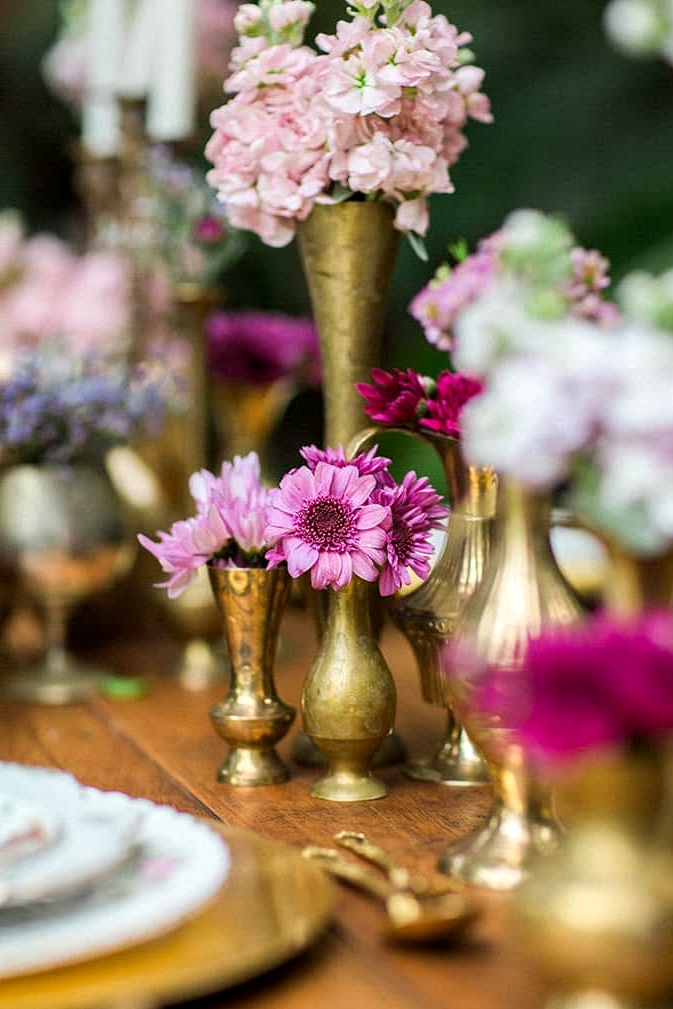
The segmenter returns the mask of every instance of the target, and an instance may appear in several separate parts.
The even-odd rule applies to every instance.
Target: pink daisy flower
[[[428,577],[430,570],[430,559],[434,551],[430,536],[431,529],[442,529],[449,510],[441,504],[441,499],[426,477],[418,478],[412,470],[406,474],[401,484],[391,488],[381,488],[374,492],[373,500],[386,505],[390,510],[392,522],[386,537],[386,557],[381,570],[379,581],[379,589],[382,596],[392,595],[404,584],[411,584],[410,570],[423,579]]]
[[[420,414],[424,411],[426,398],[432,382],[429,378],[420,375],[410,368],[405,371],[395,368],[390,372],[375,367],[372,371],[372,384],[358,382],[355,387],[368,403],[364,411],[375,421],[381,424],[402,426],[415,424]]]
[[[348,584],[354,574],[366,581],[375,581],[378,576],[378,567],[384,562],[387,531],[391,521],[389,507],[369,502],[377,479],[372,475],[361,476],[355,465],[340,466],[319,460],[313,472],[308,466],[302,466],[285,475],[278,488],[270,491],[266,538],[276,544],[267,554],[268,566],[272,568],[286,561],[290,575],[296,578],[310,570],[312,586],[316,589],[331,587],[337,590]]]
[[[453,373],[445,370],[438,376],[435,393],[427,402],[427,415],[419,419],[419,426],[458,438],[461,432],[460,419],[463,408],[468,401],[482,392],[483,387],[480,381],[462,373]]]
[[[347,458],[344,447],[340,444],[337,448],[327,447],[323,449],[314,445],[301,448],[300,453],[311,470],[315,471],[318,462],[325,462],[337,467],[354,466],[361,476],[372,475],[376,477],[377,486],[393,486],[395,482],[388,470],[392,460],[386,457],[377,455],[378,446],[374,446],[370,449],[359,453],[352,459]]]

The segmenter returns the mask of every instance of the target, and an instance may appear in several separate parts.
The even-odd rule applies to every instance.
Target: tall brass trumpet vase
[[[409,763],[404,770],[411,778],[461,786],[489,782],[487,768],[456,716],[445,689],[442,653],[453,633],[461,612],[481,581],[490,552],[497,494],[497,477],[491,469],[468,466],[463,459],[459,442],[456,438],[428,433],[428,439],[435,447],[442,460],[452,510],[444,544],[427,580],[409,593],[393,597],[391,616],[410,642],[418,664],[422,694],[425,701],[448,712],[445,734],[429,756]]]
[[[210,715],[216,731],[229,745],[228,753],[218,772],[218,780],[236,786],[270,785],[287,780],[289,772],[274,747],[287,733],[295,717],[296,711],[277,696],[273,672],[279,630],[291,583],[287,569],[223,568],[208,566],[208,576],[222,622],[231,665],[230,689],[226,698],[212,708]]]
[[[521,674],[529,640],[539,635],[543,626],[568,624],[581,618],[581,605],[556,564],[549,541],[551,511],[548,497],[536,494],[508,479],[499,486],[493,549],[481,582],[466,605],[453,636],[444,653],[445,684],[452,706],[487,763],[493,783],[494,804],[487,826],[445,850],[440,860],[440,869],[469,883],[505,891],[518,885],[527,874],[532,858],[555,848],[558,841],[558,827],[550,809],[549,792],[534,782],[521,747],[516,743],[511,729],[526,700]],[[492,702],[487,706],[482,702],[487,689]]]
[[[319,798],[343,802],[375,799],[387,795],[386,785],[371,775],[371,759],[392,730],[396,704],[396,691],[392,676],[372,633],[369,603],[369,584],[354,576],[347,586],[337,591],[328,590],[327,620],[319,652],[310,669],[304,685],[301,704],[305,730],[309,738],[327,759],[328,772],[313,788],[312,795]]]
[[[394,227],[394,212],[391,205],[381,202],[348,201],[337,205],[316,205],[307,220],[300,223],[297,231],[300,255],[308,286],[321,352],[324,411],[324,444],[334,447],[347,444],[367,423],[363,400],[355,387],[355,383],[369,380],[372,370],[380,361],[381,340],[387,297],[399,241],[399,233]],[[378,756],[379,764],[403,759],[404,747],[398,735],[394,733],[387,737],[384,749]],[[293,759],[310,764],[320,763],[320,754],[305,745],[306,737],[299,734],[293,750]],[[350,648],[354,653],[341,670],[358,668],[354,626],[346,633],[342,651]],[[336,606],[330,605],[326,617],[327,625],[335,618]],[[363,594],[373,600],[369,588]],[[372,642],[367,651],[375,650]]]

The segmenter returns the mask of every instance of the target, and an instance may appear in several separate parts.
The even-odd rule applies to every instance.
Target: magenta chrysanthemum
[[[669,611],[659,611],[628,621],[598,615],[580,627],[549,630],[529,645],[526,662],[528,700],[519,715],[518,732],[523,743],[538,760],[552,761],[574,757],[587,750],[606,745],[626,745],[635,741],[663,736],[673,730],[673,620]]]
[[[354,466],[361,476],[372,475],[376,477],[377,486],[392,486],[395,482],[388,470],[392,459],[378,455],[378,446],[374,446],[370,449],[359,453],[351,459],[347,458],[344,447],[340,444],[336,449],[328,446],[324,449],[312,445],[303,447],[299,452],[313,472],[319,462],[325,462],[337,467]]]
[[[381,569],[379,581],[379,589],[382,596],[392,595],[404,584],[410,584],[410,570],[424,580],[430,572],[430,558],[434,551],[430,536],[431,530],[442,528],[449,510],[441,504],[441,499],[426,477],[418,478],[413,470],[406,474],[401,484],[391,488],[382,488],[374,492],[373,500],[386,505],[390,510],[392,521],[386,538],[386,557]]]
[[[377,484],[373,475],[361,476],[354,465],[339,466],[320,460],[313,471],[306,465],[287,473],[277,489],[270,491],[266,537],[276,545],[266,554],[270,568],[286,561],[291,576],[296,578],[310,570],[312,586],[317,589],[331,587],[337,590],[348,584],[354,574],[367,581],[375,581],[378,576],[378,568],[384,562],[387,530],[390,524],[390,510],[382,505],[370,503],[371,494]]]
[[[455,437],[460,436],[460,419],[463,407],[472,398],[482,392],[483,387],[480,381],[462,373],[453,373],[449,371],[442,371],[438,377],[434,394],[427,402],[427,415],[419,419],[419,426]]]
[[[409,426],[416,423],[431,384],[431,380],[420,375],[410,368],[405,371],[395,368],[390,372],[375,367],[372,371],[372,383],[357,383],[356,388],[366,401],[365,413],[378,423],[389,425]]]

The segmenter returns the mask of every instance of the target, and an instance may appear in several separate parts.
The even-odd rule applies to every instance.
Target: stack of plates
[[[121,794],[83,787],[69,774],[42,768],[0,763],[0,977],[18,976],[86,959],[162,934],[193,914],[220,889],[230,870],[230,851],[222,838],[205,824],[169,808]]]

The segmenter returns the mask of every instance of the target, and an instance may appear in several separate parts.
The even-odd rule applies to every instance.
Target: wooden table
[[[249,790],[217,784],[216,771],[226,746],[215,734],[208,718],[209,707],[226,693],[226,680],[199,692],[184,690],[170,674],[178,651],[178,642],[151,619],[80,649],[90,657],[102,657],[116,673],[147,676],[151,688],[145,699],[113,701],[99,697],[86,704],[54,708],[0,701],[0,759],[63,768],[86,784],[148,798],[194,814],[209,816],[300,848],[309,843],[328,845],[339,829],[362,829],[401,861],[431,873],[444,845],[483,822],[490,800],[489,787],[454,788],[409,780],[398,765],[379,771],[391,790],[387,798],[368,803],[340,804],[313,799],[308,792],[320,772],[294,765],[290,783]],[[470,937],[458,944],[412,950],[388,945],[381,936],[384,909],[371,899],[345,887],[340,888],[336,918],[324,936],[300,957],[242,986],[189,1003],[193,1009],[342,1009],[540,1009],[544,1001],[542,989],[509,936],[506,897],[488,897],[484,915]],[[399,694],[397,726],[412,756],[425,753],[442,732],[444,713],[422,702],[413,656],[396,629],[385,627],[382,646],[396,679]],[[286,614],[276,675],[280,696],[297,705],[303,677],[316,646],[310,619],[296,608]],[[287,759],[300,719],[278,749]]]

